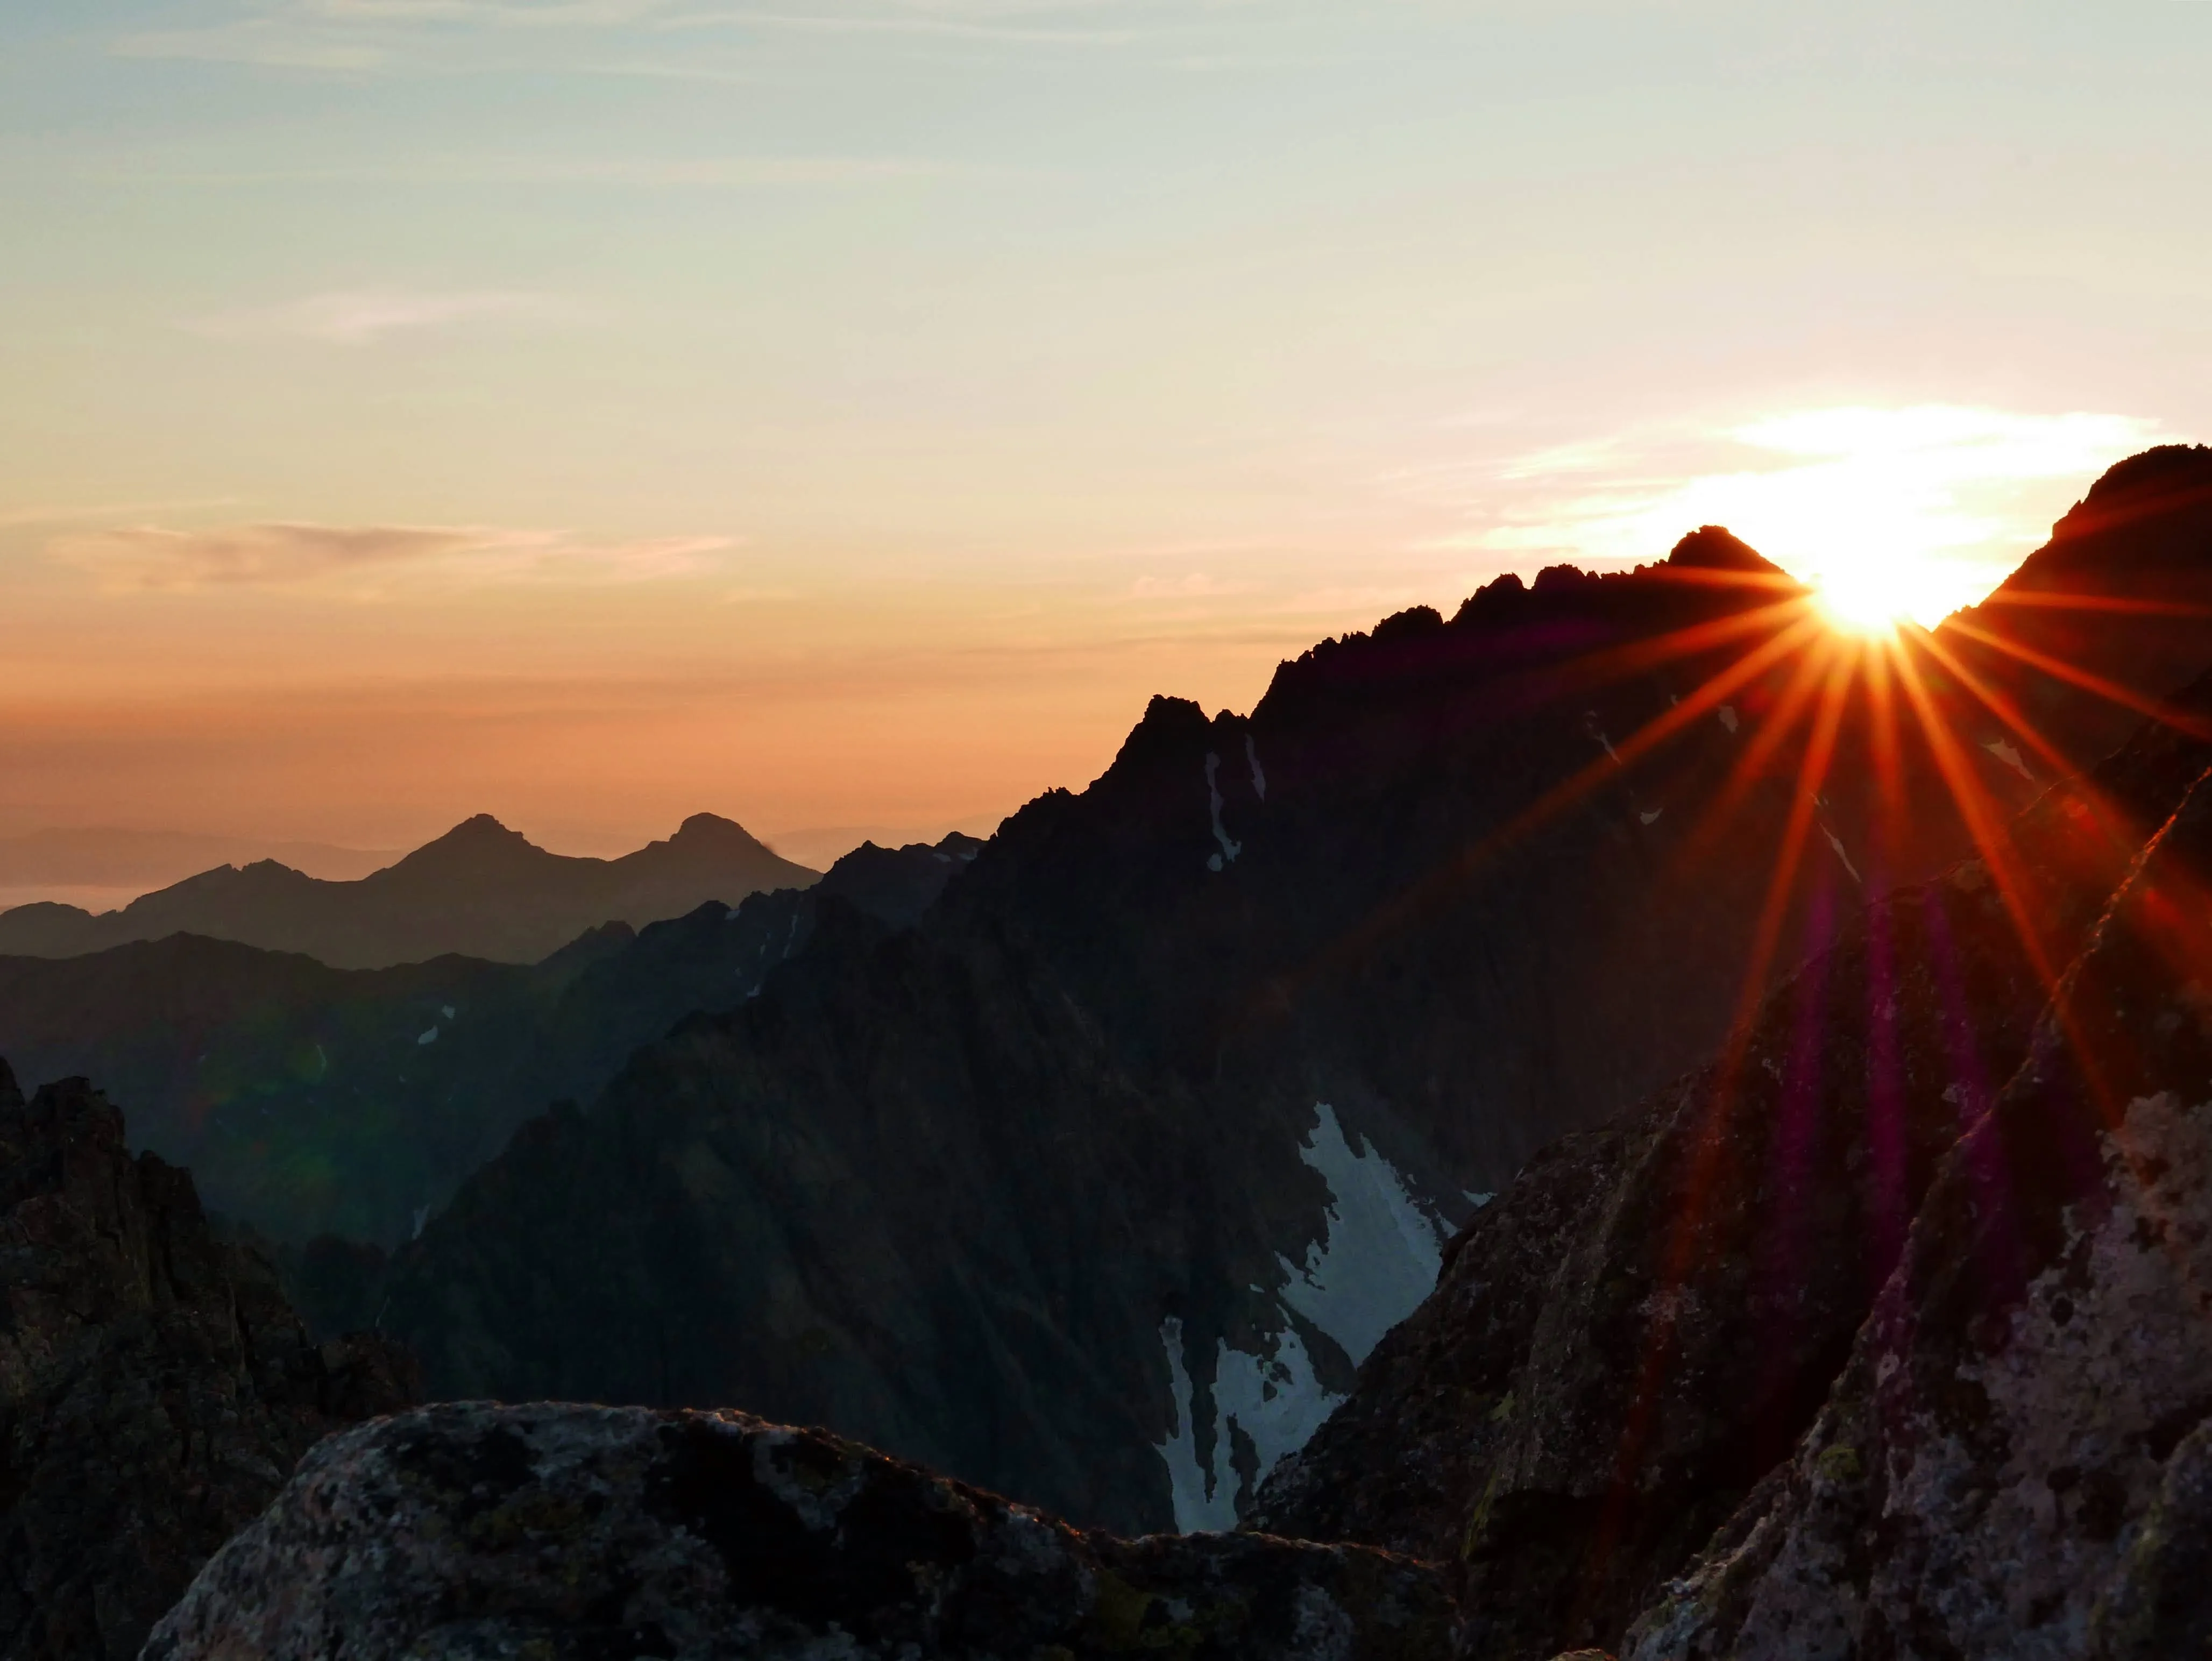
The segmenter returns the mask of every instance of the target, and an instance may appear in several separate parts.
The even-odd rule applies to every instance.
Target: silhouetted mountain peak
[[[2212,493],[2212,446],[2173,444],[2156,446],[2114,464],[2090,487],[2082,505],[2094,510],[2150,500],[2163,503],[2179,494]]]
[[[1671,552],[1665,564],[1674,568],[1740,572],[1777,576],[1784,574],[1776,566],[1723,526],[1707,524],[1683,536]]]
[[[1144,714],[1098,783],[1105,790],[1151,779],[1164,767],[1179,766],[1206,741],[1210,724],[1201,706],[1188,699],[1157,694],[1150,700]]]
[[[715,814],[702,812],[686,817],[666,845],[689,851],[757,851],[766,846],[738,822]]]
[[[491,871],[525,869],[554,857],[487,813],[469,818],[388,868],[395,872],[476,876]]]

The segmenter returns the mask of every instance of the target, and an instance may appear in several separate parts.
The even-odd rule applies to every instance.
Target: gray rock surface
[[[357,1661],[530,1656],[556,1661],[608,1658],[1006,1656],[1054,1661],[1156,1653],[1188,1661],[1299,1657],[1318,1661],[1410,1661],[1448,1654],[1449,1607],[1429,1567],[1376,1552],[1231,1534],[1122,1540],[1089,1534],[824,1434],[777,1427],[738,1415],[576,1406],[443,1404],[364,1426],[323,1443],[269,1511],[215,1558],[149,1641],[144,1661]]]

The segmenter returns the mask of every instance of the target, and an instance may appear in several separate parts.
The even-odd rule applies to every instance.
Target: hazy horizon
[[[1146,3],[1142,0],[878,0],[781,14],[646,0],[134,0],[0,19],[0,208],[15,230],[0,284],[1,829],[116,823],[402,849],[485,810],[559,852],[619,852],[712,809],[774,840],[807,828],[973,825],[1099,773],[1152,692],[1249,710],[1279,658],[1415,603],[1448,609],[1501,571],[1655,561],[1682,531],[1716,520],[1813,581],[1871,559],[1913,559],[1947,604],[1993,585],[2111,461],[2158,439],[2212,438],[2201,298],[2212,11],[2188,6],[1761,9],[1744,3]]]

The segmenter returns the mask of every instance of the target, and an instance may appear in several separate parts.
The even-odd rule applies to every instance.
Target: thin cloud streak
[[[276,306],[219,314],[189,325],[197,332],[216,338],[295,337],[350,347],[368,346],[392,335],[447,329],[464,324],[500,322],[543,324],[574,321],[580,310],[571,301],[544,294],[501,290],[436,293],[391,290],[346,290],[318,294]]]
[[[414,571],[447,585],[479,586],[520,583],[601,586],[699,575],[716,569],[715,557],[739,545],[734,537],[701,535],[597,543],[564,531],[489,527],[336,525],[282,521],[191,530],[143,524],[58,536],[47,545],[50,559],[91,573],[109,593],[175,592],[243,588],[297,588],[335,582],[344,598],[388,598],[390,573]],[[368,588],[337,579],[380,579]]]
[[[631,160],[581,159],[568,161],[445,161],[413,167],[374,166],[166,172],[120,168],[102,172],[100,179],[118,182],[216,185],[304,183],[495,186],[582,185],[646,188],[765,189],[848,186],[1004,170],[957,167],[930,160],[888,156],[782,156],[763,155]],[[551,295],[496,293],[468,296],[325,295],[316,300],[475,300],[474,314],[499,311],[504,300],[510,310],[557,312],[571,309]]]

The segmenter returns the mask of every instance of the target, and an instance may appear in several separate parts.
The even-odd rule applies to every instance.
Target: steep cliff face
[[[146,1661],[280,1661],[331,1654],[366,1661],[436,1655],[531,1655],[567,1661],[614,1656],[830,1655],[911,1661],[927,1657],[1042,1656],[1086,1661],[1157,1652],[1206,1661],[1437,1661],[1448,1655],[1449,1606],[1427,1567],[1364,1549],[1227,1536],[1127,1541],[1080,1531],[833,1438],[731,1415],[467,1403],[429,1409],[335,1438],[316,1450],[274,1506],[213,1561],[147,1645]]]
[[[0,1063],[0,1282],[8,1315],[0,1357],[0,1655],[64,1661],[126,1661],[206,1559],[274,1498],[301,1454],[330,1430],[418,1399],[419,1376],[403,1349],[366,1334],[316,1345],[285,1304],[267,1264],[211,1237],[187,1175],[152,1156],[129,1156],[119,1113],[79,1080],[45,1088],[27,1102]]]
[[[1708,1055],[1778,972],[1825,949],[1870,894],[1954,863],[2074,762],[2060,739],[2006,724],[2029,683],[2059,732],[2098,731],[2084,688],[2023,665],[1997,689],[1940,640],[1887,670],[1820,630],[1801,591],[1723,531],[1702,531],[1662,567],[1598,579],[1564,568],[1487,587],[1449,621],[1419,609],[1285,664],[1249,719],[1158,699],[1105,774],[1082,793],[1051,792],[1012,818],[910,930],[880,927],[825,900],[812,943],[742,1007],[689,1023],[636,1058],[593,1106],[534,1124],[394,1261],[387,1323],[421,1347],[438,1391],[744,1406],[831,1426],[1078,1519],[1122,1528],[1228,1526],[1351,1387],[1356,1367],[1432,1284],[1445,1238],[1541,1143],[1621,1110]],[[1897,913],[1835,973],[1864,976],[1936,929],[1972,930],[1943,903]],[[1775,1422],[1808,1417],[1849,1327],[1807,1337]],[[1944,1078],[1905,1161],[1918,1184],[1957,1123]],[[1862,1266],[1834,1290],[1836,1308],[1863,1307],[1880,1276]],[[2014,996],[2001,1043],[2016,1043],[2034,1005]],[[1651,1204],[1698,1176],[1695,1161],[1652,1186]],[[1796,1053],[1780,1028],[1748,1067]],[[1893,1237],[1912,1194],[1879,1196]]]

